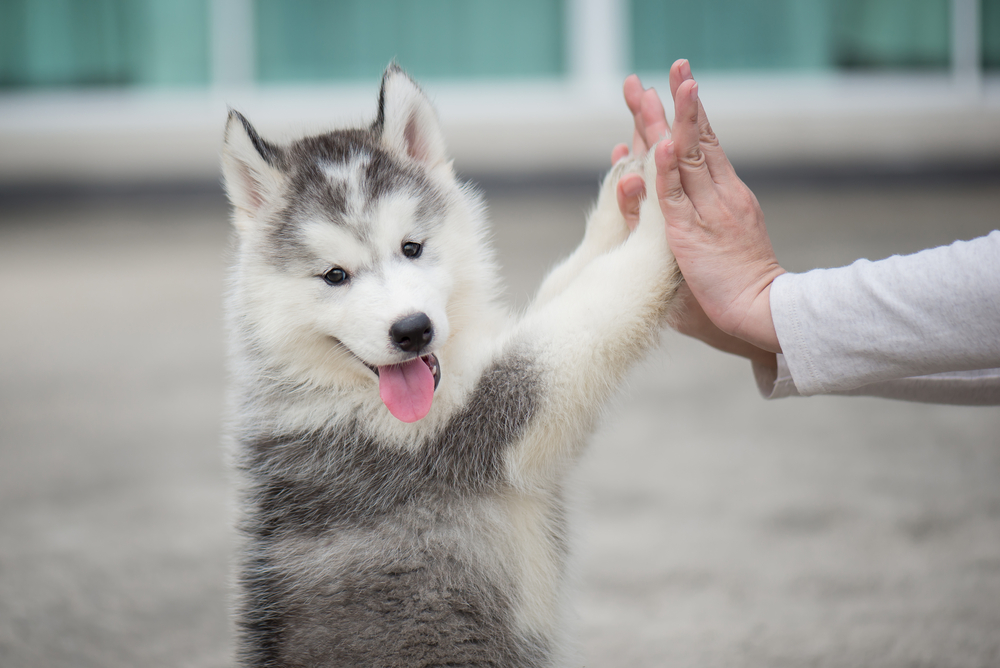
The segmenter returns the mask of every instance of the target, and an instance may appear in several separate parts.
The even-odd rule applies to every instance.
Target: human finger
[[[616,189],[617,201],[622,214],[630,231],[635,229],[639,221],[639,213],[641,204],[645,194],[645,183],[641,175],[634,173],[630,173],[625,175],[620,179]]]
[[[642,113],[642,104],[644,89],[638,76],[633,74],[626,78],[623,89],[626,104],[633,116],[634,123],[633,142],[633,151],[637,154],[645,153],[649,146],[645,140],[645,128]]]
[[[697,83],[692,80],[686,80],[680,84],[674,97],[675,111],[673,134],[675,146],[675,153],[683,186],[696,207],[712,204],[717,198],[717,189],[701,146],[701,129],[698,122],[698,110]]]
[[[647,147],[652,146],[663,139],[671,136],[669,126],[666,120],[664,107],[655,89],[651,88],[643,92],[641,113],[645,142]]]
[[[735,171],[724,152],[719,141],[712,128],[703,105],[699,97],[697,103],[699,139],[709,170],[715,180],[719,182],[736,177]],[[676,99],[678,89],[683,82],[693,79],[689,62],[685,59],[680,59],[673,64],[670,71],[670,84],[672,97]]]
[[[691,72],[689,62],[685,59],[679,59],[671,65],[669,76],[669,80],[671,96],[676,97],[677,88],[684,81],[693,78]]]
[[[629,149],[628,145],[623,143],[618,143],[613,149],[611,155],[611,161],[613,165],[617,163],[621,159],[629,154]]]
[[[667,226],[669,239],[671,228],[684,230],[700,225],[700,219],[696,208],[689,197],[682,182],[675,142],[667,139],[656,146],[654,157],[657,171],[655,182],[656,195]]]

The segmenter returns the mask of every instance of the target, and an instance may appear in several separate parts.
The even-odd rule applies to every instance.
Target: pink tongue
[[[420,357],[405,363],[378,367],[379,375],[380,397],[393,416],[404,422],[411,423],[421,419],[426,416],[431,407],[434,391],[434,378],[427,364]]]

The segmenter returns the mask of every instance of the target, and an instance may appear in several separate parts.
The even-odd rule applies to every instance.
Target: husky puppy
[[[237,640],[239,660],[244,666],[487,666],[526,667],[562,665],[562,605],[567,547],[562,480],[592,431],[602,405],[642,354],[655,344],[680,280],[655,198],[642,204],[640,225],[630,233],[616,203],[615,185],[625,170],[643,170],[652,193],[652,160],[622,161],[608,174],[579,248],[547,277],[529,310],[515,318],[499,305],[497,272],[479,195],[455,178],[432,106],[417,85],[395,65],[384,72],[375,122],[281,145],[264,140],[240,113],[229,112],[222,163],[237,236],[226,307],[231,333],[234,465],[239,479],[243,547],[238,568]]]

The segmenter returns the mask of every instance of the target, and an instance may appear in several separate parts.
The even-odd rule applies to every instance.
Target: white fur
[[[372,203],[365,201],[360,176],[370,156],[362,155],[342,164],[321,166],[329,180],[347,184],[349,223],[337,225],[321,217],[301,222],[302,237],[313,264],[279,267],[267,260],[267,220],[282,204],[286,178],[262,159],[238,122],[228,127],[224,167],[239,239],[228,304],[234,327],[234,377],[241,390],[236,403],[253,405],[253,396],[271,383],[287,383],[297,389],[240,417],[265,434],[316,430],[361,412],[369,426],[395,447],[414,449],[463,409],[484,368],[508,351],[524,348],[543,377],[536,415],[503,459],[510,493],[484,502],[464,532],[466,545],[480,563],[513,579],[517,624],[523,633],[558,639],[562,623],[564,565],[546,537],[553,509],[560,506],[562,478],[591,431],[603,404],[616,391],[629,368],[656,342],[681,277],[666,242],[663,218],[654,199],[642,204],[639,227],[630,234],[616,205],[615,186],[626,169],[644,169],[648,192],[655,191],[653,157],[619,163],[606,178],[580,247],[548,275],[529,310],[521,317],[512,317],[498,304],[496,268],[479,197],[454,179],[434,113],[423,93],[403,74],[388,77],[383,144],[401,159],[420,165],[439,189],[444,203],[432,228],[422,227],[416,217],[417,195],[403,190]],[[367,366],[400,362],[404,357],[391,346],[386,334],[394,320],[413,312],[427,312],[435,326],[432,349],[441,362],[442,378],[429,416],[407,425],[393,418],[379,400],[376,377]],[[351,274],[349,285],[331,287],[318,277],[335,266]],[[416,262],[400,256],[400,243],[406,239],[424,244],[424,255]],[[351,549],[386,549],[361,536],[344,544]],[[329,568],[342,561],[338,546],[327,544]],[[272,377],[263,378],[252,360],[264,355]],[[243,322],[253,323],[252,336],[240,334]]]
[[[322,169],[332,183],[342,183],[347,185],[348,201],[347,209],[349,213],[358,213],[366,201],[362,191],[361,175],[371,160],[371,156],[363,153],[355,157],[349,162],[345,164],[337,163],[327,163],[322,165]]]

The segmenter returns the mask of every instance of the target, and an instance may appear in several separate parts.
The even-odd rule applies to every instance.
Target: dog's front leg
[[[656,343],[682,277],[667,244],[664,222],[655,197],[641,204],[639,225],[625,241],[605,253],[597,252],[597,245],[587,246],[587,240],[577,252],[594,254],[548,301],[529,312],[521,322],[514,337],[533,352],[545,387],[530,435],[509,453],[508,462],[512,477],[526,476],[526,481],[557,466],[589,432],[604,402],[616,391],[631,366]],[[616,203],[615,188],[621,172],[617,167],[607,177],[590,224],[596,239],[613,239],[617,229],[628,230]],[[643,166],[648,192],[655,192],[655,166],[650,153]]]
[[[625,173],[639,171],[642,166],[642,161],[622,159],[614,166],[603,182],[597,203],[588,218],[584,238],[572,254],[552,269],[543,281],[528,312],[539,309],[564,290],[583,270],[589,262],[599,255],[620,245],[629,235],[629,230],[617,206],[616,190],[618,181]]]

